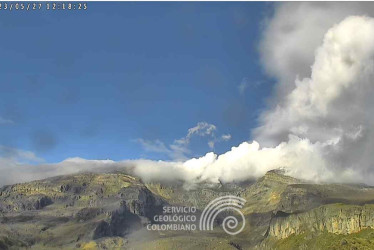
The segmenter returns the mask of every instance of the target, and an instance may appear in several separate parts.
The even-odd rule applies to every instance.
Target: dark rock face
[[[37,199],[34,205],[34,208],[37,210],[41,209],[53,203],[52,199],[50,197],[44,196],[39,199]]]
[[[94,239],[102,237],[119,236],[124,236],[129,233],[137,230],[153,220],[154,215],[162,213],[162,209],[167,203],[160,198],[155,196],[149,190],[144,187],[140,188],[132,187],[122,189],[118,194],[121,200],[118,208],[112,211],[110,218],[106,221],[101,221],[95,230]]]
[[[87,221],[94,218],[100,214],[104,213],[103,212],[103,209],[97,208],[83,208],[76,213],[75,217],[76,221],[81,222]]]
[[[77,231],[74,236],[79,240],[94,240],[106,237],[119,236],[123,237],[129,233],[142,227],[153,219],[153,215],[161,212],[166,201],[149,191],[139,179],[119,173],[112,174],[84,174],[58,177],[22,184],[7,186],[0,189],[0,237],[3,226],[7,223],[12,223],[19,227],[19,235],[14,239],[23,239],[25,246],[33,245],[33,239],[39,237],[38,234],[29,237],[29,227],[32,223],[36,225],[35,232],[40,231],[47,235],[56,228],[56,234],[64,231],[65,225],[68,229],[72,223],[76,225]],[[65,240],[69,242],[69,237],[61,235]],[[11,238],[15,235],[8,234]],[[49,243],[52,239],[46,239]]]
[[[323,199],[323,195],[320,191],[310,188],[306,185],[299,185],[289,185],[281,195],[280,201],[277,210],[287,213],[294,213],[306,211],[324,204]]]
[[[130,187],[122,189],[119,193],[119,196],[122,201],[121,207],[126,207],[130,212],[139,216],[143,216],[148,218],[152,220],[153,216],[162,212],[162,206],[168,204],[159,197],[156,196],[150,191],[145,187],[140,188]]]
[[[122,205],[119,209],[114,212],[113,213],[108,223],[109,223],[110,231],[109,235],[104,235],[107,236],[124,236],[129,233],[138,229],[142,226],[140,217],[133,213],[129,211],[127,207]]]
[[[51,198],[47,196],[33,195],[35,196],[26,197],[22,196],[14,197],[17,199],[13,199],[9,198],[8,202],[0,202],[0,212],[20,211],[33,210],[38,210],[42,209],[47,206],[52,204],[53,202]]]
[[[97,239],[103,237],[109,237],[113,235],[112,232],[111,227],[109,223],[105,221],[100,221],[95,229],[95,230],[93,234],[93,239]]]
[[[273,238],[279,240],[294,234],[302,233],[306,230],[315,232],[320,231],[347,234],[374,226],[374,208],[369,205],[361,206],[374,201],[374,188],[366,186],[335,184],[318,185],[304,182],[284,175],[278,171],[271,171],[254,183],[245,183],[215,184],[205,183],[188,190],[178,184],[143,183],[137,178],[121,173],[82,174],[63,176],[27,183],[13,185],[0,188],[0,250],[11,246],[18,248],[47,246],[53,248],[84,247],[88,241],[91,245],[118,247],[110,244],[128,244],[128,236],[144,231],[145,224],[156,223],[153,216],[163,214],[163,206],[195,206],[197,210],[197,217],[209,202],[218,197],[226,195],[235,195],[245,198],[247,202],[241,210],[245,216],[246,229],[232,241],[227,241],[226,246],[232,249],[251,249]],[[215,221],[215,228],[219,228],[224,217],[231,214],[227,212],[218,215]],[[223,231],[215,230],[214,234],[221,240],[227,236]],[[193,234],[197,242],[202,234]],[[188,232],[179,232],[184,238]],[[338,206],[338,202],[346,204]]]

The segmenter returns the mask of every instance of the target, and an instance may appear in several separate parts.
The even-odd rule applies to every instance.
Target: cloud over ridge
[[[188,184],[203,182],[223,182],[242,181],[259,177],[274,168],[285,167],[289,175],[313,181],[356,182],[374,183],[374,159],[371,152],[374,147],[374,97],[374,36],[374,19],[363,15],[349,16],[349,13],[358,14],[364,10],[358,5],[353,5],[351,13],[348,7],[341,8],[333,4],[327,6],[331,13],[323,11],[319,5],[303,4],[284,4],[276,10],[276,14],[267,26],[262,43],[262,59],[267,69],[278,81],[278,89],[273,102],[259,117],[259,126],[252,131],[254,141],[244,142],[221,155],[210,152],[199,158],[171,161],[127,160],[118,162],[85,160],[80,158],[70,158],[60,163],[36,165],[32,174],[27,174],[27,169],[33,166],[20,163],[14,164],[9,172],[9,178],[0,179],[0,183],[16,182],[62,174],[111,168],[123,168],[147,181],[182,181]],[[193,134],[210,135],[216,128],[209,124],[200,124],[191,129],[178,145],[185,145]],[[314,23],[307,22],[299,24],[308,31],[298,31],[297,23],[302,17],[301,12],[309,10],[315,14]],[[167,153],[171,152],[160,140],[150,145],[145,141],[140,142],[154,150],[159,150]],[[297,9],[295,15],[286,22],[284,18],[284,11],[286,7]],[[308,38],[303,38],[306,32],[315,32],[315,37],[307,44],[297,43]],[[14,172],[22,169],[26,172],[21,178]],[[287,40],[283,33],[287,33],[296,40]],[[222,140],[230,139],[229,135],[223,135]],[[300,58],[292,58],[300,52]],[[292,66],[298,62],[303,65]],[[286,62],[282,65],[283,55]],[[304,44],[307,51],[303,51]],[[323,17],[327,18],[325,23]]]
[[[267,171],[275,168],[284,167],[291,176],[316,181],[333,181],[374,183],[371,178],[374,172],[372,168],[374,161],[371,156],[370,148],[374,146],[373,124],[374,120],[372,116],[374,87],[372,81],[374,74],[373,58],[374,54],[374,19],[363,16],[350,16],[329,29],[325,35],[321,46],[317,48],[314,62],[311,66],[311,75],[302,79],[295,78],[293,89],[276,105],[263,113],[260,118],[260,126],[253,131],[254,142],[245,142],[225,153],[218,156],[213,153],[209,153],[202,157],[181,162],[168,163],[160,162],[151,162],[147,166],[140,164],[133,168],[136,174],[148,180],[154,179],[158,174],[168,170],[173,173],[175,178],[190,183],[205,181],[212,182],[224,182],[241,181],[262,176]]]
[[[276,168],[285,167],[290,175],[315,181],[353,181],[373,183],[370,178],[373,174],[372,166],[374,162],[369,149],[374,147],[374,135],[372,129],[374,121],[372,116],[374,104],[371,97],[374,93],[374,86],[372,82],[374,71],[373,63],[374,49],[374,19],[363,16],[350,16],[329,29],[325,35],[321,46],[316,50],[314,62],[311,66],[311,75],[302,79],[295,78],[293,89],[276,105],[262,114],[260,118],[260,126],[253,131],[255,142],[244,142],[230,151],[218,156],[211,152],[200,158],[188,160],[182,163],[174,163],[172,167],[153,165],[153,174],[145,179],[150,179],[165,167],[177,173],[178,178],[188,182],[208,181],[213,182],[224,181],[222,182],[239,181],[262,176],[266,171]],[[143,166],[139,165],[134,172],[143,177],[148,170]]]

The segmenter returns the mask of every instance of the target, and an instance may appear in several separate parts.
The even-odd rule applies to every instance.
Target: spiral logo
[[[237,230],[239,223],[237,218],[233,216],[229,216],[225,217],[222,223],[222,226],[225,232],[231,235],[235,235],[239,233],[244,229],[245,225],[245,219],[243,214],[240,210],[245,204],[246,200],[240,197],[234,196],[224,196],[217,198],[210,202],[205,208],[200,218],[199,226],[200,230],[213,230],[213,225],[216,218],[219,213],[223,211],[229,210],[237,212],[241,216],[242,222],[241,227]]]

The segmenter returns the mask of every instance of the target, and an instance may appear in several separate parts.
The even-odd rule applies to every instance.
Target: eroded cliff
[[[339,234],[348,234],[355,233],[367,228],[374,228],[374,205],[356,205],[334,204],[330,204],[319,207],[306,212],[293,214],[282,214],[275,217],[271,220],[269,231],[269,236],[272,236],[281,239],[285,238],[293,234],[300,234],[306,232],[321,232],[325,231],[330,233]]]

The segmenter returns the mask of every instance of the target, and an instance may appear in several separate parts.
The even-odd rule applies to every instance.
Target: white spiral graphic
[[[201,214],[199,226],[200,230],[213,230],[214,222],[218,214],[225,210],[229,210],[237,212],[241,217],[242,221],[242,225],[239,229],[235,231],[235,230],[239,225],[238,219],[232,215],[225,217],[222,223],[222,226],[225,232],[231,235],[235,235],[239,233],[244,229],[245,225],[245,218],[243,214],[240,210],[245,204],[246,200],[240,197],[234,196],[228,196],[223,196],[215,199],[208,204],[203,211],[202,216]]]

